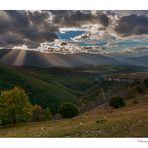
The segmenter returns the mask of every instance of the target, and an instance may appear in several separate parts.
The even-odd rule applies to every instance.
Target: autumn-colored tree
[[[31,120],[32,112],[32,106],[29,101],[28,95],[25,93],[24,89],[23,89],[19,87],[14,87],[14,88],[10,90],[2,91],[1,95],[0,96],[0,120],[2,124],[14,124],[14,123],[30,121]]]

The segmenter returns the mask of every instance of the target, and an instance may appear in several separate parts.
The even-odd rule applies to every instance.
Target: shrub
[[[49,120],[51,119],[51,113],[49,109],[50,108],[44,109],[40,106],[38,105],[34,105],[33,108],[32,120],[34,121],[38,121]]]
[[[136,92],[135,88],[131,87],[128,87],[127,90],[128,92],[127,97],[129,98],[133,98],[135,96]]]
[[[125,104],[124,99],[122,97],[116,96],[118,97],[112,97],[109,104],[111,104],[109,105],[115,108],[119,108],[124,106]]]
[[[69,103],[68,102],[64,103],[60,106],[59,111],[59,112],[62,116],[64,118],[71,118],[79,114],[79,110],[76,105],[72,104],[74,103]]]
[[[50,120],[52,116],[51,112],[49,108],[47,108],[44,110],[44,114],[45,120]]]
[[[138,99],[134,99],[133,102],[134,103],[136,104],[139,103]]]
[[[144,86],[140,83],[141,84],[137,84],[135,87],[135,90],[140,93],[143,93],[144,91]]]
[[[12,90],[2,91],[0,97],[0,118],[1,124],[10,124],[8,123],[14,124],[14,123],[30,121],[31,120],[32,110],[32,106],[29,101],[29,99],[27,95],[23,89],[18,87],[14,87]]]
[[[148,79],[147,77],[144,81],[145,86],[148,87]]]
[[[43,111],[42,107],[38,105],[34,105],[33,107],[32,120],[35,121],[40,121],[44,120]]]

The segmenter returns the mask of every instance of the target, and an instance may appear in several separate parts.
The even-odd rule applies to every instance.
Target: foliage
[[[44,109],[40,106],[38,105],[34,105],[33,108],[32,120],[34,121],[38,121],[49,120],[51,119],[51,113],[49,109],[50,108]]]
[[[127,87],[128,97],[129,98],[133,98],[134,97],[136,93],[136,89],[133,87]]]
[[[79,110],[76,105],[73,105],[75,104],[68,102],[66,102],[62,104],[59,109],[59,113],[61,114],[63,118],[71,118],[79,114]]]
[[[17,69],[4,66],[3,67],[0,63],[0,91],[3,90],[7,90],[11,89],[16,86],[20,86],[25,89],[29,97],[31,103],[34,105],[36,104],[45,108],[49,107],[52,113],[52,114],[56,114],[58,111],[58,107],[64,102],[72,102],[74,103],[81,94],[83,92],[92,86],[93,86],[94,82],[93,81],[94,79],[90,77],[85,74],[77,73],[76,74],[75,69],[67,70],[71,68],[63,69],[56,68],[54,69],[45,69],[35,68],[37,69],[29,68],[23,68]]]
[[[125,106],[125,103],[123,98],[119,96],[115,96],[117,97],[112,97],[110,101],[109,105],[115,108],[119,108]]]
[[[25,93],[24,89],[18,87],[14,87],[13,89],[5,91],[2,91],[1,95],[0,96],[0,119],[3,125],[4,124],[14,124],[14,123],[30,121],[31,120],[32,110],[32,106],[29,101],[28,95]]]
[[[35,121],[42,121],[44,118],[43,114],[43,110],[41,106],[37,105],[34,105],[33,107],[32,120]]]
[[[45,120],[50,120],[52,116],[51,112],[49,108],[47,108],[44,110],[44,114]]]
[[[148,79],[147,77],[144,81],[145,86],[148,87]]]

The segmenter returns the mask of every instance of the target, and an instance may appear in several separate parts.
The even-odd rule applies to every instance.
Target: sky
[[[102,10],[103,11],[95,10],[60,10],[32,11],[20,11],[16,10],[8,11],[4,11],[0,10],[0,48],[7,48],[20,49],[35,50],[45,52],[50,52],[66,54],[81,53],[79,52],[88,53],[101,54],[113,56],[137,56],[148,55],[148,11],[144,10],[132,11],[128,10],[124,11],[118,11],[114,10],[110,11]]]

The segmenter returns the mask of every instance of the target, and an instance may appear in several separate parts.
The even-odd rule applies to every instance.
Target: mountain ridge
[[[4,49],[0,49],[0,61],[6,64],[14,66],[24,66],[46,68],[54,66],[70,67],[75,67],[91,65],[123,65],[124,63],[117,60],[111,57],[106,56],[98,54],[85,53],[69,54],[50,53],[46,53],[28,50]]]

